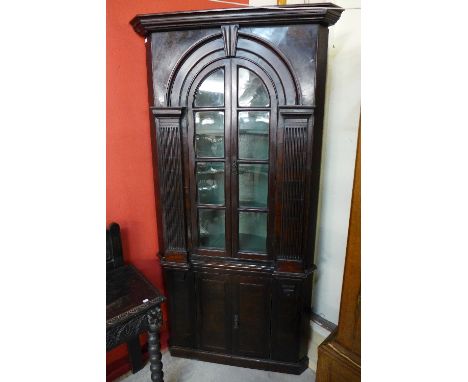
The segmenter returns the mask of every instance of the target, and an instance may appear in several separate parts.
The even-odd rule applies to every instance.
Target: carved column
[[[158,178],[159,198],[158,202],[161,212],[163,232],[163,239],[164,245],[161,249],[165,259],[168,261],[181,262],[186,262],[187,258],[187,246],[186,235],[184,197],[184,186],[183,169],[181,120],[183,108],[158,108],[154,107],[151,110],[154,117],[157,148]]]
[[[310,204],[307,199],[310,191],[311,154],[313,121],[312,119],[314,108],[301,106],[285,106],[279,108],[278,145],[278,167],[277,198],[278,202],[276,212],[278,217],[274,233],[279,237],[277,248],[277,269],[281,272],[302,272],[304,268],[304,262],[307,237],[305,230]]]

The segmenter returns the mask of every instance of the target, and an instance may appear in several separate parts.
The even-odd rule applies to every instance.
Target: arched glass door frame
[[[274,222],[275,199],[274,191],[276,151],[277,105],[276,90],[267,74],[255,64],[247,60],[238,58],[225,58],[212,63],[199,72],[192,83],[187,99],[188,113],[187,112],[190,173],[191,227],[192,248],[194,253],[204,256],[230,257],[260,261],[268,261],[273,258],[273,250],[274,246],[272,242]],[[239,155],[239,134],[243,134],[238,117],[255,115],[264,121],[266,113],[269,117],[268,134],[268,157],[257,158]],[[203,112],[216,113],[224,113],[224,152],[222,157],[217,150],[215,156],[197,155],[197,122],[200,127],[201,116]],[[249,169],[268,169],[267,193],[268,197],[265,205],[244,205],[239,200],[239,174]],[[248,105],[239,101],[238,71],[242,68],[251,72],[264,84],[269,97],[269,105]],[[196,105],[195,99],[204,81],[211,75],[220,69],[224,69],[224,105],[220,106]],[[224,172],[224,203],[218,198],[215,203],[205,203],[199,192],[203,187],[197,177],[197,170],[204,167],[208,174],[218,172],[223,166]],[[214,224],[222,222],[220,216],[224,215],[224,224],[225,248],[204,246],[203,232],[200,231],[200,219],[202,215],[209,216],[213,217]],[[245,240],[239,234],[239,227],[245,224],[239,220],[255,215],[254,221],[266,221],[266,235],[265,246],[245,245]]]

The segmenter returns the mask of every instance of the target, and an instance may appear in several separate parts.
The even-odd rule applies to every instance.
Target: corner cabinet
[[[139,15],[130,21],[136,32],[146,38],[150,108],[160,253],[169,305],[170,350],[173,355],[248,367],[299,374],[308,367],[309,320],[319,185],[328,34],[328,27],[338,20],[343,9],[328,3],[313,5],[233,9]]]

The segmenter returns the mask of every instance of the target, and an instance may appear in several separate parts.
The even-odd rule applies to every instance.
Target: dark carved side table
[[[161,303],[166,299],[153,285],[149,283],[143,275],[131,265],[123,265],[121,254],[120,232],[118,224],[112,223],[107,233],[107,264],[106,287],[106,347],[107,351],[122,343],[127,342],[133,372],[135,373],[143,367],[143,363],[139,341],[139,334],[145,331],[149,332],[148,349],[150,363],[151,377],[152,382],[163,382],[163,376],[159,332],[162,322]]]

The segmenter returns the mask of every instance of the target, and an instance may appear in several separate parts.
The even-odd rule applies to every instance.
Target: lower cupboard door
[[[270,358],[270,321],[271,291],[270,280],[256,277],[246,276],[235,276],[233,279],[233,317],[232,321],[233,333],[233,353],[239,355],[260,358]]]
[[[231,303],[230,280],[228,275],[210,274],[199,273],[197,276],[196,290],[197,296],[197,340],[199,349],[209,351],[221,353],[231,353],[231,335],[232,331],[231,324]]]

